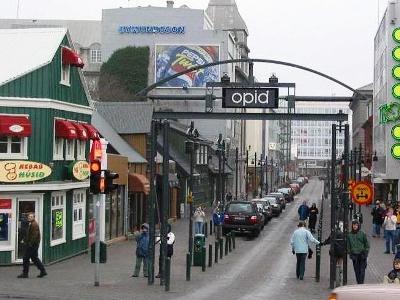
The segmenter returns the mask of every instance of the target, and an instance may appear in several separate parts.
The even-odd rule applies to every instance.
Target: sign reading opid
[[[278,88],[223,88],[223,92],[222,107],[225,108],[278,108],[278,96],[279,92]]]
[[[52,172],[51,168],[48,166],[39,162],[27,161],[0,161],[0,182],[14,183],[27,182],[39,180],[48,177]]]

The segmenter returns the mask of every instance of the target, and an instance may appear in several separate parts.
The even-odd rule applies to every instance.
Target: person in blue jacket
[[[216,233],[216,239],[218,240],[222,235],[222,227],[224,220],[224,213],[220,210],[219,205],[217,205],[213,213],[213,222]]]
[[[308,206],[306,201],[303,201],[302,205],[298,208],[299,220],[302,221],[306,221],[309,216],[310,212],[310,210]]]
[[[134,273],[131,277],[138,277],[139,275],[142,262],[143,262],[143,271],[144,277],[148,277],[148,265],[149,239],[149,235],[148,231],[150,226],[146,223],[144,223],[141,227],[141,232],[137,234],[136,235],[137,246],[136,251],[136,263],[134,271]]]
[[[306,229],[304,221],[300,221],[298,225],[298,229],[295,230],[291,238],[290,244],[291,244],[293,254],[296,254],[297,261],[296,266],[296,275],[297,279],[303,280],[305,271],[305,263],[307,255],[309,251],[309,243],[319,244],[320,242],[314,238],[310,231]]]

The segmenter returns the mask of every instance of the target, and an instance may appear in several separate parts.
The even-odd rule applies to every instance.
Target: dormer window
[[[84,64],[82,59],[81,58],[75,51],[70,48],[64,46],[64,47],[60,48],[62,49],[61,53],[62,57],[61,62],[61,78],[60,83],[69,86],[70,84],[70,70],[71,66],[76,67],[83,68]]]

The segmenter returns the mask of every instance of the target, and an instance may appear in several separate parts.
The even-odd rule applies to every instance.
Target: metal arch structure
[[[175,74],[161,80],[143,89],[137,93],[137,96],[147,96],[148,93],[155,88],[158,87],[167,82],[182,75],[195,71],[209,67],[220,65],[245,62],[252,64],[253,63],[268,63],[273,64],[282,65],[302,70],[318,75],[336,83],[342,86],[356,94],[360,96],[364,101],[369,99],[364,95],[355,89],[331,76],[310,68],[300,65],[288,62],[268,59],[260,59],[242,58],[240,59],[235,59],[219,61],[201,65],[193,67],[181,72]]]

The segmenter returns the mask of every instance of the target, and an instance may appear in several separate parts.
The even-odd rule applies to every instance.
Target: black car
[[[264,199],[252,199],[252,202],[256,204],[259,209],[261,209],[265,219],[264,220],[264,224],[267,224],[270,219],[272,219],[273,215],[272,213],[272,209],[268,200]]]
[[[282,210],[282,207],[279,201],[276,197],[270,196],[266,196],[268,197],[263,198],[269,201],[272,211],[273,216],[277,217],[281,214]]]
[[[279,202],[281,205],[282,209],[285,209],[286,207],[286,201],[284,196],[283,193],[278,192],[274,192],[269,194],[268,193],[267,197],[276,197]]]
[[[248,201],[233,201],[228,204],[224,213],[224,222],[222,226],[223,234],[226,234],[233,230],[243,232],[247,232],[255,236],[258,236],[264,225],[264,218],[263,214],[259,210],[256,204]]]

